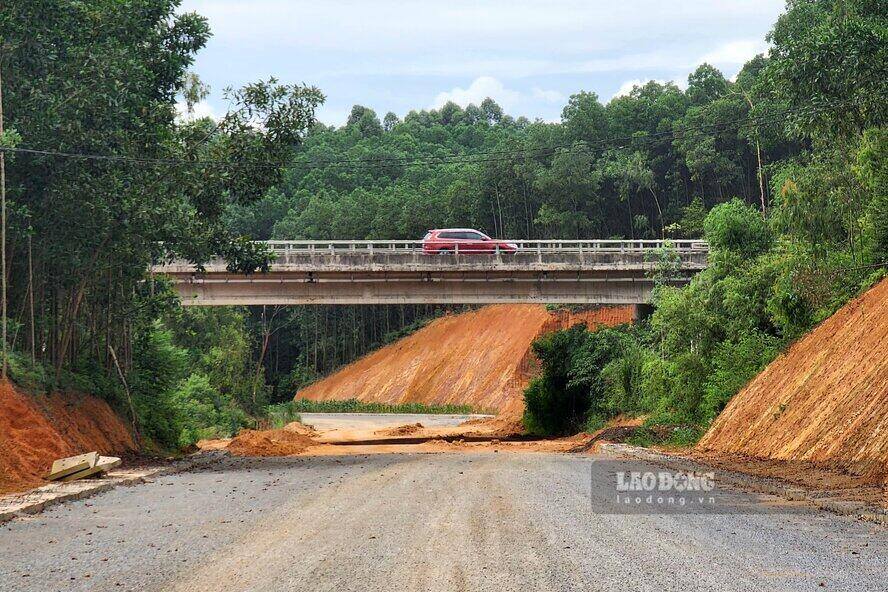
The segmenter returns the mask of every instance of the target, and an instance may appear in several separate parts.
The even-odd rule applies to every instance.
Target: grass
[[[297,399],[292,402],[293,410],[300,413],[393,413],[416,414],[450,414],[465,415],[479,412],[469,405],[428,405],[421,403],[412,403],[390,404],[371,402],[365,402],[354,399],[345,400],[315,401],[304,399]]]
[[[272,405],[265,406],[265,415],[271,428],[276,429],[282,428],[288,424],[294,422],[301,422],[301,417],[295,406],[294,402],[291,401]]]

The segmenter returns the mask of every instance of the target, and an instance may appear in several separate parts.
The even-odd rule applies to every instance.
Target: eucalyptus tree
[[[281,178],[281,171],[313,120],[314,110],[324,98],[316,88],[278,84],[274,79],[227,91],[233,109],[219,119],[177,124],[176,97],[188,87],[188,68],[211,34],[205,18],[192,13],[178,13],[179,0],[98,0],[90,3],[65,0],[9,0],[0,9],[0,66],[4,75],[7,124],[22,138],[19,147],[48,153],[18,153],[9,169],[9,197],[14,219],[8,249],[15,279],[11,287],[11,308],[32,337],[26,345],[37,357],[55,365],[57,378],[64,367],[87,359],[131,365],[133,335],[158,303],[144,283],[149,263],[161,257],[182,256],[199,263],[222,254],[239,270],[250,271],[267,265],[267,256],[228,230],[222,216],[228,202],[251,203]],[[33,314],[24,314],[30,296],[35,300]]]

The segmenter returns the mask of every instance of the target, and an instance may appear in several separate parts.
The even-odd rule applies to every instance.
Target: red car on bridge
[[[445,254],[457,252],[464,253],[513,253],[518,251],[517,243],[494,239],[477,230],[464,228],[432,229],[423,237],[422,246],[424,254]]]

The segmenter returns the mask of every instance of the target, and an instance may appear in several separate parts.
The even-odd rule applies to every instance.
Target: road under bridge
[[[455,251],[443,254],[426,254],[420,241],[267,241],[276,257],[268,272],[246,275],[229,272],[224,260],[208,262],[202,271],[188,262],[177,261],[152,267],[153,273],[169,276],[184,305],[413,304],[551,303],[568,304],[644,304],[650,302],[656,272],[667,269],[668,283],[681,286],[707,265],[708,247],[704,241],[680,241],[546,240],[542,241],[516,241],[518,251],[484,253]]]

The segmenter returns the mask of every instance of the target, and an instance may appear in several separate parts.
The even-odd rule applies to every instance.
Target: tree
[[[787,117],[791,129],[798,135],[825,138],[847,138],[872,126],[888,122],[888,104],[883,98],[888,95],[888,78],[884,69],[888,60],[888,18],[884,3],[877,0],[788,0],[786,11],[778,20],[768,37],[772,47],[764,76],[773,95],[793,110]]]
[[[383,122],[383,129],[387,132],[391,132],[400,121],[397,115],[392,112],[388,112],[385,116]]]
[[[351,111],[346,124],[346,128],[350,130],[354,130],[360,137],[364,138],[382,135],[383,127],[377,115],[372,109],[359,105],[354,105]]]
[[[480,106],[482,114],[489,124],[497,124],[503,119],[503,110],[494,100],[489,97],[483,100]]]
[[[728,88],[728,82],[719,70],[707,63],[704,63],[688,76],[688,87],[686,91],[687,96],[693,106],[701,106],[712,102],[725,94]]]
[[[230,202],[250,203],[280,179],[281,170],[270,165],[286,163],[314,119],[314,109],[324,98],[316,88],[278,84],[274,79],[227,91],[234,109],[215,122],[206,119],[176,124],[176,94],[186,91],[196,98],[188,68],[210,34],[205,19],[192,13],[177,14],[178,0],[131,0],[73,3],[60,0],[10,1],[0,9],[0,28],[4,33],[0,64],[6,83],[4,101],[24,147],[110,156],[114,159],[71,159],[54,156],[20,154],[9,173],[10,199],[15,216],[10,253],[15,277],[33,277],[33,281],[14,284],[10,295],[18,307],[34,298],[34,313],[30,318],[31,347],[43,361],[54,363],[58,381],[63,368],[89,356],[110,364],[111,351],[119,352],[124,369],[131,366],[133,328],[160,305],[160,298],[144,287],[145,273],[152,261],[178,255],[200,264],[215,256],[224,255],[234,270],[251,271],[268,264],[268,255],[229,231],[222,216]],[[230,162],[232,166],[204,165],[201,161]]]
[[[855,171],[860,181],[872,193],[872,199],[867,208],[867,217],[872,233],[872,248],[874,257],[877,261],[888,262],[888,128],[872,128],[864,133],[862,144],[858,153]]]
[[[605,138],[608,132],[607,118],[604,106],[600,103],[596,94],[588,92],[581,92],[570,97],[568,104],[562,111],[562,122],[569,137],[575,141],[584,141],[590,144],[598,142]]]

